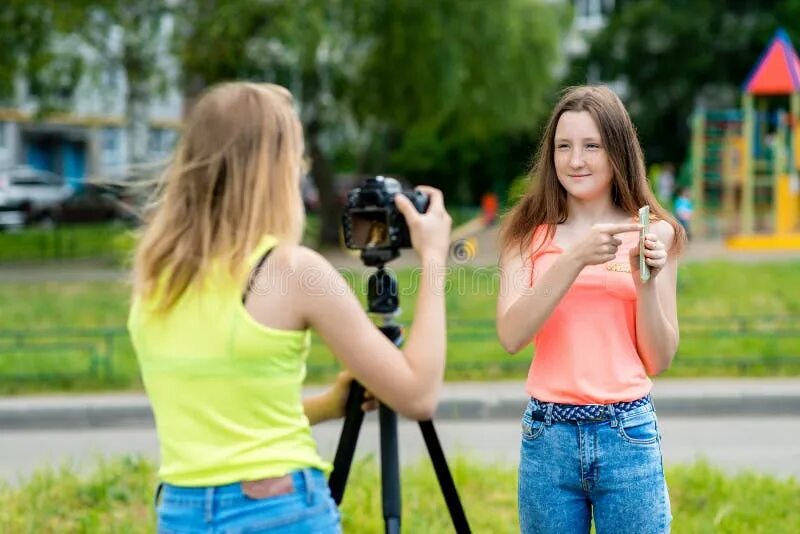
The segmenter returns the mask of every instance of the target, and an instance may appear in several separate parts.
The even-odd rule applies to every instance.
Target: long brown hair
[[[246,276],[245,260],[265,234],[272,234],[282,240],[298,242],[302,233],[304,217],[299,183],[303,152],[302,126],[293,107],[292,97],[286,89],[277,85],[234,82],[213,86],[200,97],[187,118],[172,160],[160,179],[155,198],[148,213],[134,256],[134,290],[145,296],[152,296],[159,286],[157,309],[166,310],[174,304],[188,287],[204,273],[213,261],[221,260],[234,277]]]
[[[676,237],[672,250],[679,252],[685,239],[685,233],[681,225],[658,203],[647,182],[643,153],[633,124],[624,106],[615,93],[605,86],[577,86],[565,89],[550,117],[543,134],[534,163],[529,173],[530,185],[525,194],[504,218],[500,235],[501,249],[505,251],[512,246],[518,245],[523,249],[531,245],[534,229],[544,224],[547,230],[543,240],[537,240],[537,248],[551,239],[555,233],[555,226],[566,221],[568,216],[567,193],[557,177],[554,161],[554,139],[557,125],[562,113],[569,111],[589,113],[600,131],[601,137],[612,168],[612,200],[615,205],[632,216],[636,216],[640,207],[649,204],[652,220],[665,220],[674,228]]]

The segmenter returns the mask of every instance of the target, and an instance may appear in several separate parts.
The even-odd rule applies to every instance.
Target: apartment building
[[[28,82],[22,78],[17,81],[14,97],[0,104],[0,168],[22,165],[53,172],[64,177],[75,190],[89,178],[117,179],[130,173],[128,133],[126,126],[126,98],[128,86],[124,70],[76,39],[66,36],[59,39],[59,46],[68,47],[82,58],[85,66],[83,75],[75,88],[67,94],[59,95],[60,112],[41,117],[37,115],[39,100]],[[146,112],[147,161],[154,163],[166,159],[175,142],[183,108],[183,99],[179,89],[177,62],[169,55],[170,24],[165,24],[161,35],[164,53],[159,59],[159,69],[166,81],[166,91],[152,94]],[[109,35],[109,48],[120,46],[123,30],[119,27]]]

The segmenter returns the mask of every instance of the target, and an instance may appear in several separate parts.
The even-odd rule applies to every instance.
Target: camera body
[[[351,249],[360,250],[364,253],[386,251],[392,251],[396,257],[398,249],[411,247],[409,230],[405,219],[396,206],[393,198],[398,193],[408,197],[419,213],[426,213],[430,200],[428,195],[418,190],[403,190],[399,182],[392,178],[380,176],[368,179],[359,186],[348,192],[347,201],[342,219],[343,230],[346,246]]]

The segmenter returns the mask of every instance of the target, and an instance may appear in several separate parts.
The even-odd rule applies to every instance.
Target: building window
[[[102,71],[101,75],[102,79],[102,83],[103,87],[107,90],[116,91],[118,88],[118,80],[117,67],[114,65],[107,65]]]
[[[152,128],[150,131],[148,148],[151,153],[158,154],[165,154],[171,151],[175,143],[176,138],[175,133],[171,130],[163,128]]]
[[[101,130],[102,159],[105,166],[112,166],[121,164],[122,160],[121,155],[121,132],[119,128],[107,127]]]
[[[118,150],[120,145],[119,134],[119,130],[116,128],[104,128],[102,131],[102,140],[103,150],[106,152],[114,152]]]
[[[575,8],[575,24],[579,30],[596,30],[600,29],[604,26],[605,20],[604,18],[605,6],[608,10],[613,9],[613,2],[601,0],[575,0],[574,6]]]

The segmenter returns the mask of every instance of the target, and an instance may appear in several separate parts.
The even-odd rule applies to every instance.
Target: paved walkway
[[[663,415],[693,417],[763,416],[800,417],[800,378],[767,378],[763,379],[664,379],[655,381],[653,396],[657,411]],[[139,427],[152,425],[152,415],[146,396],[141,393],[109,393],[88,395],[49,395],[0,398],[0,429],[74,429]],[[435,420],[498,420],[519,418],[526,401],[523,381],[509,381],[505,382],[450,382],[445,384]],[[308,394],[320,391],[320,387],[307,388]]]
[[[662,447],[665,465],[692,463],[701,458],[731,474],[746,471],[768,474],[781,479],[792,476],[800,482],[800,418],[754,416],[708,417],[699,416],[685,417],[659,414],[659,428],[663,436]],[[155,428],[151,426],[116,428],[0,430],[0,484],[5,480],[13,486],[28,480],[37,472],[49,466],[57,470],[64,464],[81,474],[97,472],[99,459],[118,459],[122,456],[133,455],[142,456],[157,464],[159,460],[159,449]],[[502,465],[514,470],[519,460],[520,426],[519,418],[487,420],[435,420],[437,434],[449,461],[459,457],[483,464]],[[398,439],[401,462],[405,465],[421,462],[428,466],[428,456],[418,425],[401,418],[398,425]],[[376,414],[367,414],[359,438],[354,459],[380,458],[380,436]],[[322,458],[332,460],[341,435],[342,421],[330,421],[313,427],[312,432]]]

